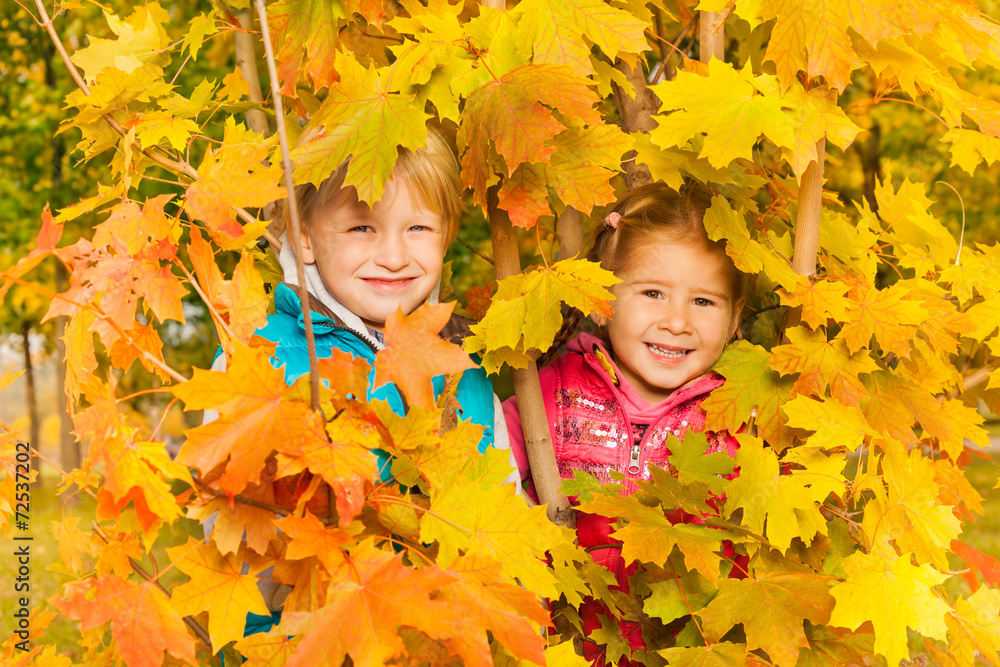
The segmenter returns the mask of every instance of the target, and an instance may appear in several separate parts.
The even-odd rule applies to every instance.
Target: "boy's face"
[[[444,222],[439,214],[429,211],[405,180],[394,178],[387,183],[382,198],[370,208],[358,200],[355,187],[344,187],[324,206],[316,210],[307,231],[302,232],[304,262],[316,264],[327,288],[337,300],[357,315],[372,329],[381,331],[387,318],[400,307],[406,314],[418,307],[431,293],[437,285],[441,274],[444,254]]]

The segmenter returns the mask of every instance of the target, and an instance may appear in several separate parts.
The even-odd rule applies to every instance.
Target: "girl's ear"
[[[591,319],[595,325],[601,328],[606,327],[609,321],[608,318],[602,315],[596,313],[591,315]]]
[[[311,238],[306,229],[305,226],[300,223],[301,227],[300,232],[300,246],[302,250],[303,260],[304,264],[311,264],[315,263],[315,255],[313,251]]]
[[[733,313],[728,333],[727,340],[731,340],[740,326],[742,311],[745,305],[745,299],[741,299],[733,306]]]

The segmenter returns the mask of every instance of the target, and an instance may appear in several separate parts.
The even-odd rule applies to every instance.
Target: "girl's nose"
[[[405,267],[408,263],[408,256],[406,250],[405,243],[401,235],[389,233],[386,233],[381,236],[374,258],[374,262],[379,266],[391,271],[398,271]]]
[[[664,329],[675,335],[690,333],[690,313],[686,303],[671,302],[666,305],[666,309],[660,321],[660,328]]]

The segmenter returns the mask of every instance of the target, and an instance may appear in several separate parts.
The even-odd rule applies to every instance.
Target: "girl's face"
[[[743,302],[734,303],[730,277],[725,257],[700,242],[693,245],[657,240],[644,245],[616,275],[623,281],[611,288],[616,297],[613,317],[607,326],[614,359],[621,373],[650,404],[654,405],[669,397],[675,389],[704,373],[718,360],[727,342],[735,332]]]

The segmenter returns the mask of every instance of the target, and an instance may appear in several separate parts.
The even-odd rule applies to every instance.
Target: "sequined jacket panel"
[[[634,389],[625,384],[600,339],[590,334],[583,334],[570,344],[569,350],[548,367],[541,369],[540,378],[555,456],[561,478],[572,479],[575,469],[591,473],[603,482],[611,482],[611,471],[619,472],[629,479],[650,479],[650,465],[670,468],[670,451],[666,445],[669,434],[681,440],[689,431],[704,432],[705,415],[700,405],[710,392],[722,385],[725,380],[715,373],[708,373],[679,388],[667,399],[655,406],[641,406]],[[516,399],[512,398],[503,404],[512,448],[523,483],[530,481],[530,471]],[[706,453],[724,452],[733,455],[738,448],[737,440],[727,433],[706,432],[709,445]],[[649,423],[643,434],[632,425]],[[533,486],[526,485],[530,492],[534,494]]]

